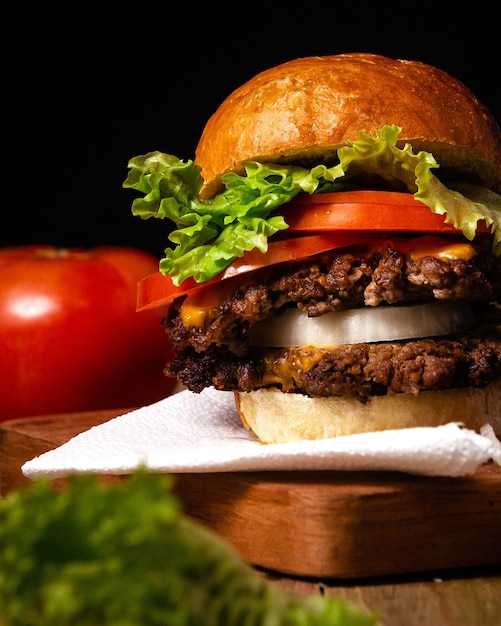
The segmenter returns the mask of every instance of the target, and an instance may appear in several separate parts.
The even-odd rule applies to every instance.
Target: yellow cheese
[[[427,256],[430,256],[446,260],[455,259],[469,260],[477,254],[476,248],[471,243],[465,242],[452,242],[440,237],[429,236],[425,236],[409,242],[407,249],[407,253],[410,258],[414,260]]]
[[[234,283],[231,281],[220,281],[222,282],[199,290],[187,296],[180,307],[180,313],[183,324],[186,328],[196,327],[199,328],[205,327],[217,315],[217,311],[220,304],[229,298]]]
[[[180,311],[182,322],[186,328],[195,327],[199,328],[203,327],[213,307],[206,305],[190,303],[185,301],[182,305]]]
[[[300,348],[289,348],[278,351],[274,351],[264,355],[264,359],[265,369],[262,383],[263,387],[274,385],[280,385],[284,391],[289,391],[294,388],[296,380],[299,380],[301,373],[307,371],[313,367],[322,359],[323,351],[312,346],[307,346]]]

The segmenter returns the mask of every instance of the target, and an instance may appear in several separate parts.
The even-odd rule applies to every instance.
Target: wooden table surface
[[[384,626],[501,626],[501,468],[488,463],[472,477],[456,479],[435,479],[388,473],[264,473],[190,474],[176,476],[177,490],[188,514],[213,529],[233,543],[242,556],[254,564],[264,577],[300,596],[322,594],[342,597],[379,613]],[[0,494],[5,494],[28,483],[20,469],[24,462],[61,444],[80,432],[123,413],[126,409],[18,419],[0,423]]]

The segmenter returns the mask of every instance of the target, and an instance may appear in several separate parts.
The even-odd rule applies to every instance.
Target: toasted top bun
[[[207,123],[196,150],[195,161],[202,169],[204,184],[201,195],[209,199],[221,189],[221,175],[231,171],[243,173],[242,163],[249,160],[264,162],[289,162],[309,164],[319,161],[328,163],[335,158],[337,150],[348,142],[356,140],[361,129],[372,135],[385,124],[403,127],[398,144],[411,143],[415,151],[424,150],[432,153],[443,168],[452,167],[477,182],[495,191],[501,191],[501,134],[498,124],[483,104],[460,82],[443,71],[421,62],[405,60],[396,60],[375,54],[353,53],[332,56],[299,58],[259,73],[228,96]]]

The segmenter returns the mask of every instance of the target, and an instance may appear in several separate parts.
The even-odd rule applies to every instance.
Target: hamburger
[[[156,274],[143,278],[138,287],[138,310],[163,306],[165,327],[175,352],[165,371],[195,393],[209,387],[233,392],[242,423],[263,442],[273,443],[325,438],[370,431],[460,422],[478,431],[484,423],[498,423],[501,399],[501,131],[492,114],[465,85],[442,70],[418,61],[394,59],[374,54],[356,53],[294,59],[255,75],[226,98],[205,125],[192,161],[158,151],[132,158],[124,186],[142,192],[131,204],[134,216],[164,218],[169,242]]]

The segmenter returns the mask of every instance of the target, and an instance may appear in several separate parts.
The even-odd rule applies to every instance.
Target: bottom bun
[[[384,396],[375,396],[364,404],[352,396],[310,397],[299,394],[285,393],[277,389],[262,389],[250,392],[235,392],[236,406],[243,424],[264,443],[277,443],[330,438],[358,433],[426,426],[436,426],[451,422],[461,422],[468,428],[478,431],[486,422],[491,424],[497,436],[501,436],[501,380],[480,389],[471,388],[421,392],[418,396],[408,394],[399,394]]]

